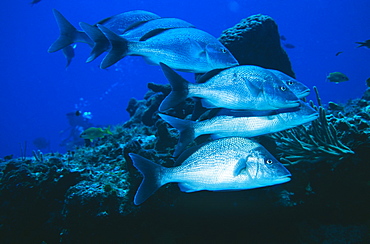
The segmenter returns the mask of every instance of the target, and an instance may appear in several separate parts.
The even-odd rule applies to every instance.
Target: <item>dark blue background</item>
[[[65,114],[75,110],[82,98],[86,105],[79,108],[93,113],[92,123],[99,125],[114,125],[122,123],[128,119],[128,114],[125,109],[131,96],[141,100],[147,90],[146,86],[147,82],[167,83],[158,66],[148,66],[140,57],[128,57],[107,70],[101,70],[99,66],[101,58],[89,64],[84,63],[91,49],[85,44],[77,44],[76,55],[69,68],[65,70],[65,60],[62,52],[48,54],[47,50],[60,34],[51,9],[56,7],[75,27],[81,20],[91,24],[112,15],[131,10],[140,9],[153,12],[163,17],[174,17],[181,18],[218,37],[224,29],[234,26],[243,18],[260,13],[270,15],[278,24],[280,33],[287,37],[287,42],[294,44],[297,48],[287,50],[298,79],[310,87],[318,86],[323,101],[345,102],[349,99],[361,97],[366,88],[365,80],[370,77],[370,49],[356,47],[355,41],[363,41],[370,38],[370,1],[335,0],[322,1],[314,0],[278,0],[228,1],[224,0],[188,1],[159,0],[155,1],[125,1],[119,0],[73,1],[43,0],[35,5],[31,5],[26,1],[6,1],[0,10],[1,36],[0,108],[1,113],[0,128],[1,133],[0,156],[12,154],[20,155],[20,144],[28,142],[27,155],[36,149],[31,142],[38,137],[44,137],[50,140],[52,151],[64,152],[59,146],[61,131],[69,127]],[[337,71],[344,72],[351,80],[337,85],[325,81],[328,74]],[[334,55],[340,51],[344,52],[338,56]]]

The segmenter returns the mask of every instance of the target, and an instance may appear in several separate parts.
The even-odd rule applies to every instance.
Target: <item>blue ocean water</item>
[[[126,11],[140,9],[153,12],[163,17],[174,17],[183,19],[216,37],[220,36],[222,31],[235,25],[242,19],[259,13],[271,16],[278,25],[280,33],[286,37],[286,42],[296,47],[286,49],[298,80],[310,87],[317,86],[324,104],[330,101],[344,104],[347,100],[361,97],[366,88],[365,80],[370,77],[370,50],[366,48],[357,48],[355,42],[370,39],[369,1],[329,0],[298,1],[288,0],[274,1],[270,0],[230,1],[221,0],[203,1],[170,1],[166,0],[150,1],[121,1],[115,0],[85,1],[81,0],[73,1],[44,0],[32,6],[28,1],[6,2],[0,10],[2,40],[1,38],[0,109],[1,136],[0,157],[12,154],[19,156],[27,143],[26,154],[30,155],[36,148],[32,143],[35,138],[43,137],[50,142],[50,146],[43,151],[64,152],[66,148],[59,146],[69,126],[66,114],[78,110],[92,113],[91,123],[98,126],[116,125],[124,122],[130,117],[125,110],[131,96],[141,100],[147,89],[147,82],[164,84],[168,83],[159,67],[147,65],[141,57],[127,57],[105,71],[99,68],[101,57],[91,63],[84,63],[91,49],[85,44],[78,44],[75,50],[76,56],[69,67],[65,68],[66,62],[62,52],[48,54],[47,49],[58,37],[59,31],[52,12],[53,8],[57,9],[77,28],[80,21],[92,24],[104,18]],[[349,77],[349,81],[337,84],[326,82],[326,77],[330,72],[342,72]],[[312,92],[309,99],[315,99]],[[337,56],[337,52],[344,52]]]

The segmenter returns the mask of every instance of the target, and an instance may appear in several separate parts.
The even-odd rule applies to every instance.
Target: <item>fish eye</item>
[[[221,51],[222,53],[226,53],[227,52],[225,48],[222,48]]]
[[[293,85],[293,81],[288,81],[287,84],[289,85]]]
[[[266,164],[270,165],[274,162],[270,159],[267,159],[266,162]]]
[[[282,86],[279,88],[283,91],[286,91],[288,89],[284,86]]]

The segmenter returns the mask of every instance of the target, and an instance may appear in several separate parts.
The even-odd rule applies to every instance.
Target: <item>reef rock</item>
[[[295,78],[295,74],[292,69],[290,61],[287,54],[281,46],[280,40],[280,36],[278,31],[278,27],[274,20],[270,17],[265,15],[257,14],[241,20],[240,22],[233,27],[223,31],[223,32],[219,39],[222,44],[225,45],[238,61],[241,65],[257,65],[266,68],[278,70],[294,78]]]

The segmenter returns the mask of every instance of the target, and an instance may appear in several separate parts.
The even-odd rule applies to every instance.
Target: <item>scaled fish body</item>
[[[302,83],[291,77],[282,72],[277,70],[269,69],[269,71],[270,71],[275,75],[288,86],[290,90],[300,99],[305,97],[309,95],[310,91],[310,89]]]
[[[294,111],[283,112],[262,116],[256,116],[246,117],[243,111],[239,111],[221,110],[221,113],[211,119],[197,122],[189,120],[184,120],[163,114],[159,114],[159,116],[171,125],[180,131],[180,138],[175,150],[174,157],[178,156],[185,148],[185,147],[197,137],[206,134],[210,134],[218,138],[234,136],[247,137],[252,137],[270,133],[273,133],[294,127],[311,121],[318,118],[318,112],[305,103],[301,101],[301,105],[298,109],[293,107]]]
[[[206,74],[199,80],[200,84],[193,84],[188,82],[166,65],[161,63],[162,70],[169,81],[173,90],[164,100],[160,106],[159,111],[161,112],[177,105],[188,97],[193,97],[200,98],[204,107],[209,108],[223,108],[243,110],[274,110],[282,108],[289,108],[299,106],[299,100],[295,94],[280,80],[276,76],[266,69],[257,66],[249,65],[242,65],[229,68],[222,71],[208,79]],[[202,79],[206,80],[202,84]]]
[[[192,192],[205,190],[212,191],[232,191],[249,189],[274,185],[289,182],[291,173],[280,163],[263,147],[257,143],[245,138],[235,137],[229,137],[210,142],[200,147],[190,155],[186,155],[188,151],[181,156],[184,160],[180,166],[169,168],[164,167],[154,163],[138,155],[131,153],[129,155],[133,161],[133,165],[141,172],[144,178],[134,198],[134,202],[137,206],[142,203],[163,185],[172,182],[177,182],[182,192]],[[182,159],[177,160],[182,162]]]
[[[144,40],[134,42],[117,35],[103,26],[98,25],[100,29],[106,36],[110,40],[112,48],[103,60],[101,64],[101,68],[107,68],[126,56],[130,55],[143,56],[148,63],[156,65],[160,63],[165,63],[172,68],[187,72],[200,73],[204,73],[214,69],[226,68],[239,64],[229,51],[213,36],[205,32],[195,28],[177,28],[165,30],[159,33],[155,32],[151,32],[152,36],[145,36]]]

